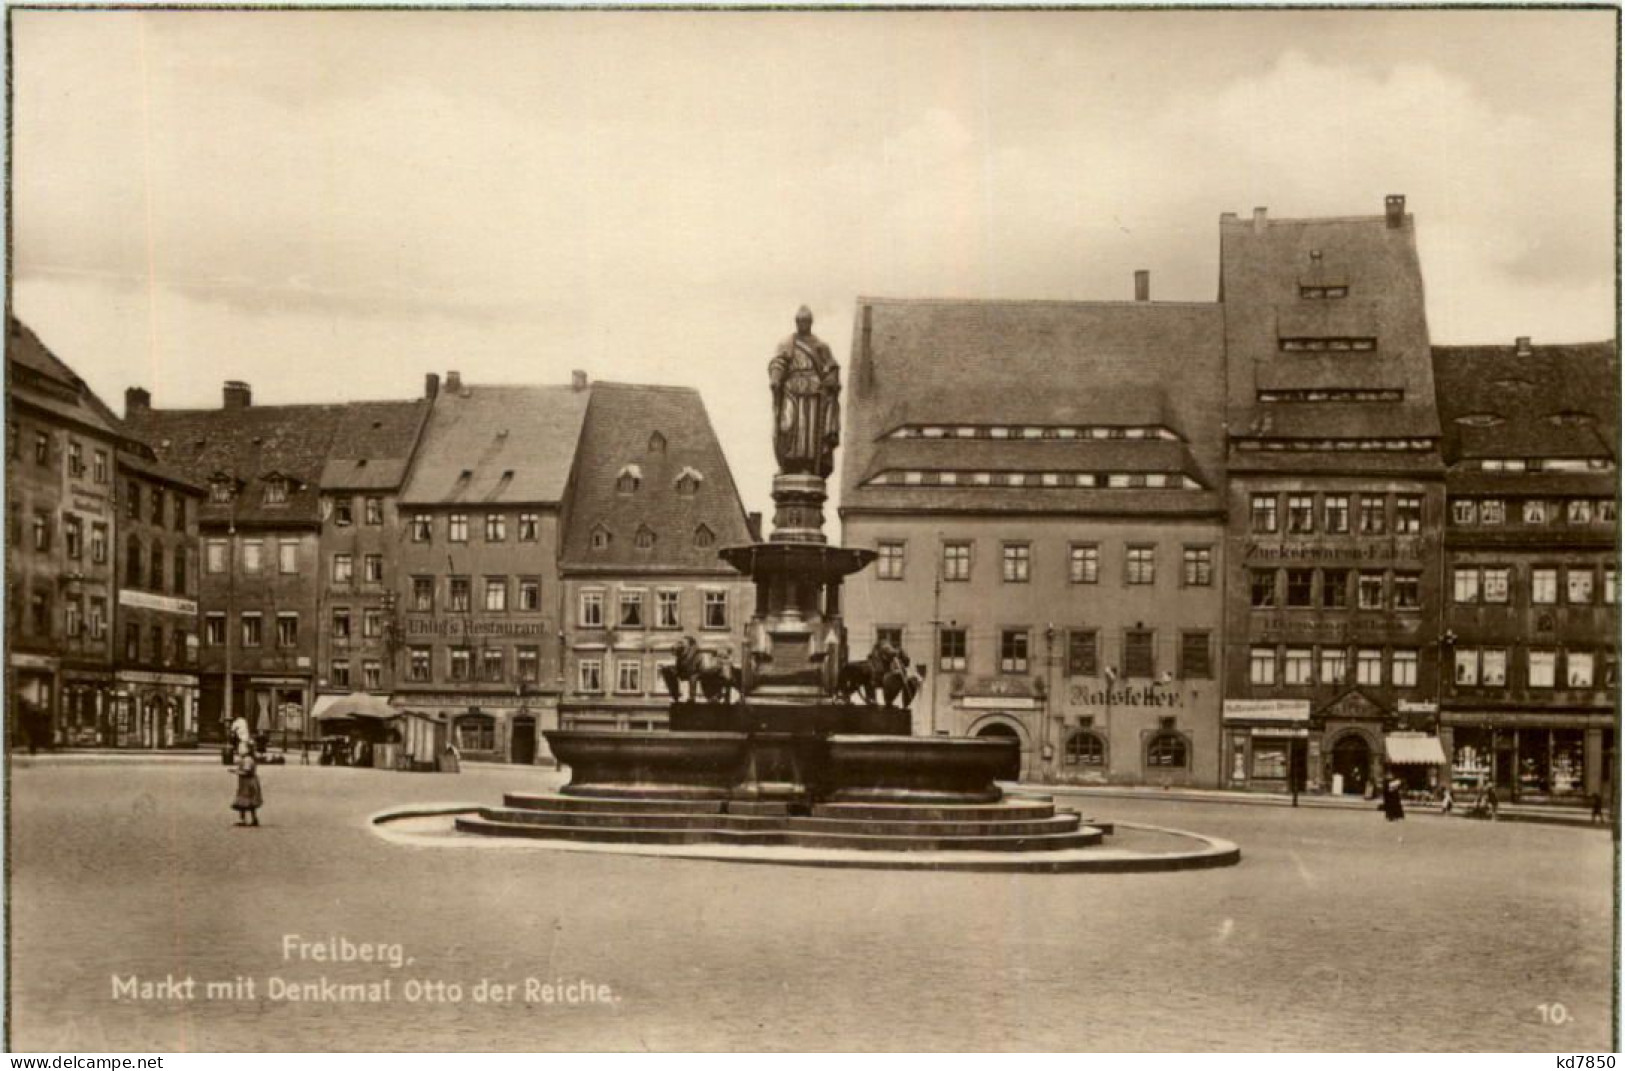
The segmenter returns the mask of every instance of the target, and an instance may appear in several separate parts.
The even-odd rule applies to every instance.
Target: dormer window
[[[211,502],[223,504],[231,502],[233,495],[233,482],[229,477],[219,476],[209,480],[210,496]]]
[[[667,441],[663,434],[658,431],[654,431],[651,435],[648,442],[648,452],[654,454],[665,454],[667,446]]]
[[[640,488],[642,476],[640,467],[635,464],[628,464],[621,469],[617,477],[616,490],[618,494],[633,494]]]
[[[601,524],[593,526],[590,537],[590,548],[596,551],[608,549],[612,541],[612,535],[608,528]]]
[[[1300,287],[1300,298],[1307,300],[1322,300],[1346,298],[1348,294],[1348,287],[1343,285],[1327,286],[1305,285]]]
[[[654,547],[656,540],[655,532],[645,525],[640,525],[635,536],[635,546],[639,549],[648,550]]]
[[[1468,427],[1481,428],[1493,427],[1506,422],[1499,414],[1488,412],[1481,412],[1461,415],[1455,418],[1455,422],[1459,425]]]
[[[273,476],[266,480],[263,497],[264,505],[278,505],[287,503],[289,491],[289,482],[285,477]]]
[[[675,482],[675,489],[681,495],[695,495],[704,479],[703,474],[691,467],[685,467],[678,476]]]
[[[714,545],[715,536],[712,530],[706,525],[702,523],[694,531],[694,545],[698,548],[708,548]]]

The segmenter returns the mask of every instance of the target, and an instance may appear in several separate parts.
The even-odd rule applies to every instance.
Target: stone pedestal
[[[823,506],[827,498],[825,478],[810,474],[781,474],[774,477],[772,495],[775,505],[773,542],[798,542],[824,544],[826,539],[823,533]]]

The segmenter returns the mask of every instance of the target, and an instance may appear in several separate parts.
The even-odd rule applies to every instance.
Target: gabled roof
[[[1620,366],[1616,342],[1531,346],[1528,353],[1520,356],[1516,346],[1441,346],[1433,348],[1434,376],[1448,462],[1482,458],[1539,459],[1619,458]]]
[[[717,556],[722,547],[750,543],[745,513],[730,470],[699,393],[693,388],[600,383],[593,385],[580,444],[561,561],[564,568],[583,570],[710,572],[731,576],[738,575]],[[690,469],[701,477],[693,494],[679,494],[678,479]],[[633,470],[637,473],[637,489],[624,493],[616,489],[620,476]],[[695,546],[694,534],[703,524],[715,538],[711,546]],[[609,546],[594,550],[591,544],[595,528],[610,533]],[[641,527],[653,535],[653,546],[639,549],[636,536]],[[650,441],[657,433],[664,441],[664,447]]]
[[[34,331],[15,317],[8,320],[6,355],[12,373],[8,378],[8,393],[22,403],[33,406],[88,431],[116,438],[124,434],[118,418],[68,365],[45,345]]]
[[[1223,391],[1222,310],[1215,304],[1182,303],[863,299],[858,304],[844,406],[841,465],[842,509],[1012,509],[1046,512],[1160,513],[1217,510],[1223,451]],[[863,480],[894,464],[939,471],[983,467],[1043,471],[1064,456],[1068,466],[1111,462],[1126,472],[1186,471],[1212,491],[984,488],[864,487]],[[883,437],[902,425],[1156,426],[1171,429],[1183,442],[1155,439],[1101,443],[947,438],[900,441]]]
[[[319,481],[325,457],[346,409],[343,405],[253,406],[199,410],[132,409],[126,416],[126,426],[155,450],[160,461],[195,483],[206,487],[215,475],[226,472],[242,482],[235,504],[204,501],[199,521],[220,523],[308,525],[319,522]],[[265,503],[266,483],[276,475],[291,481],[285,503]]]
[[[457,390],[443,390],[432,405],[414,463],[400,497],[402,505],[512,504],[555,505],[563,500],[590,393],[570,387],[466,384]]]
[[[323,490],[387,490],[400,488],[430,408],[429,401],[418,399],[410,401],[354,403],[347,405],[335,431],[331,448],[319,478]]]

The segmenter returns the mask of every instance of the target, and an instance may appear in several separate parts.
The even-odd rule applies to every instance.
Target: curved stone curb
[[[1101,847],[1091,847],[988,857],[991,853],[967,851],[896,852],[715,845],[596,844],[591,842],[469,836],[454,832],[449,822],[418,833],[391,827],[405,821],[442,819],[477,813],[481,805],[457,803],[429,803],[378,812],[366,818],[367,825],[379,836],[392,843],[421,848],[443,847],[467,849],[572,852],[737,863],[858,869],[1001,873],[1131,873],[1207,869],[1238,864],[1242,855],[1234,842],[1177,829],[1121,822],[1116,827],[1184,838],[1198,842],[1201,847],[1188,851],[1156,854]]]

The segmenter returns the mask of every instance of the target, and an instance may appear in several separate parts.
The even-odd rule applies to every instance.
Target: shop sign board
[[[1273,699],[1250,700],[1246,699],[1225,699],[1223,709],[1224,721],[1251,721],[1308,722],[1310,717],[1310,705],[1308,700]]]

